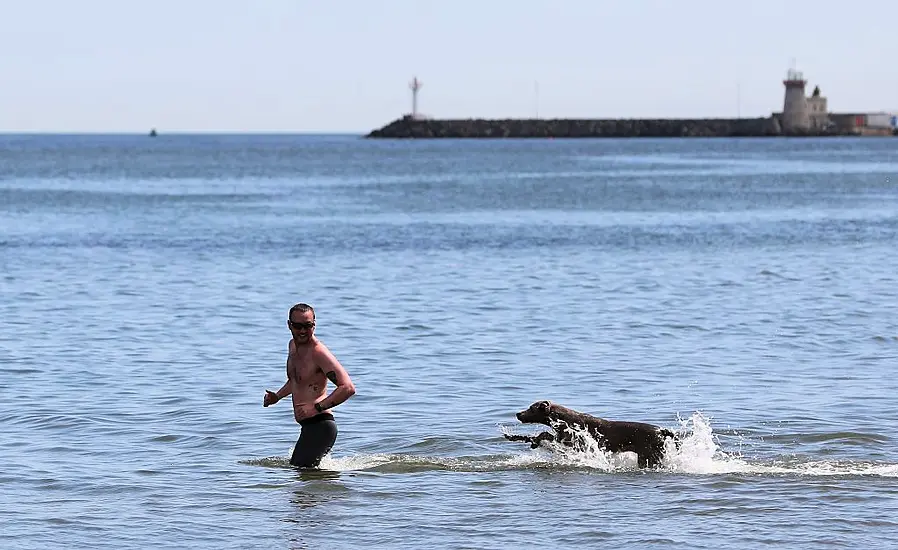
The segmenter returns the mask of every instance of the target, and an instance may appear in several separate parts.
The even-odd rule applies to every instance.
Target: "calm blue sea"
[[[2,136],[0,144],[0,548],[610,548],[891,548],[898,535],[898,314],[898,141],[890,139],[371,141],[355,136]],[[317,307],[318,334],[347,368],[359,393],[335,410],[340,437],[320,472],[296,471],[286,462],[299,431],[287,402],[263,409],[263,391],[284,384],[289,306],[303,300]],[[577,452],[507,442],[503,433],[536,433],[513,415],[542,398],[605,418],[653,422],[680,432],[685,442],[657,471],[638,471],[628,455],[609,456],[595,446]]]

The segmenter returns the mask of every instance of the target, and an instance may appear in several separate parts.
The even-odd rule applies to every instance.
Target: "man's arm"
[[[291,380],[288,379],[282,387],[275,392],[274,392],[279,400],[292,394],[292,387]]]
[[[347,371],[330,351],[327,347],[322,345],[322,351],[319,358],[319,367],[330,381],[337,386],[327,397],[315,404],[315,409],[319,412],[332,408],[344,402],[356,393],[354,385]]]
[[[263,406],[267,407],[276,403],[283,398],[290,395],[292,392],[291,385],[292,387],[291,381],[288,379],[286,383],[274,393],[267,389],[263,401]]]
[[[293,351],[294,345],[291,338],[288,348],[288,357],[286,370],[287,380],[283,386],[274,393],[267,389],[262,405],[266,407],[274,404],[285,397],[289,396],[292,392],[292,386],[290,378],[289,359],[289,352]]]

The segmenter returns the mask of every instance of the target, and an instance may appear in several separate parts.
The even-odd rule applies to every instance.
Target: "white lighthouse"
[[[417,119],[421,118],[418,112],[418,94],[423,84],[417,77],[414,77],[412,81],[409,83],[409,87],[412,92],[412,104],[411,119]]]
[[[810,120],[807,99],[805,95],[806,80],[804,78],[802,73],[794,69],[790,69],[787,74],[787,78],[783,81],[785,88],[784,102],[782,120],[782,128],[785,133],[806,133],[810,128]]]

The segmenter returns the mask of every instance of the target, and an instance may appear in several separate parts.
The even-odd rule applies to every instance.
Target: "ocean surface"
[[[197,136],[3,135],[0,149],[0,548],[709,548],[894,548],[898,530],[898,141],[888,138],[450,141],[369,141],[356,136]],[[349,371],[358,394],[334,410],[340,437],[319,471],[294,470],[287,461],[299,431],[288,401],[263,409],[263,393],[285,383],[288,308],[301,300],[316,306],[319,336]],[[504,439],[504,433],[536,433],[540,427],[518,423],[513,414],[544,398],[604,418],[657,423],[680,433],[684,441],[657,470],[638,470],[631,455],[607,455],[597,446],[537,449]]]

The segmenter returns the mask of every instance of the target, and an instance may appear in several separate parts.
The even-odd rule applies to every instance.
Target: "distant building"
[[[801,72],[790,68],[783,83],[785,87],[783,109],[782,113],[774,113],[774,117],[779,119],[783,134],[803,134],[830,131],[841,133],[853,133],[859,135],[891,135],[898,131],[898,118],[895,113],[880,112],[876,113],[829,113],[827,98],[822,95],[817,85],[810,96],[805,95],[806,80]]]
[[[815,86],[811,96],[806,98],[809,121],[809,129],[814,131],[823,130],[829,127],[830,123],[828,115],[827,102],[827,98],[820,94],[819,86]]]
[[[870,136],[888,136],[896,133],[896,126],[892,124],[893,113],[878,112],[876,113],[831,113],[829,117],[837,129],[859,135]]]
[[[805,95],[805,89],[806,81],[801,73],[791,68],[783,82],[785,89],[783,111],[781,117],[781,125],[784,132],[788,134],[808,132],[811,127],[808,100]]]
[[[829,117],[835,128],[841,132],[853,133],[860,134],[865,125],[866,115],[862,113],[831,113]]]

